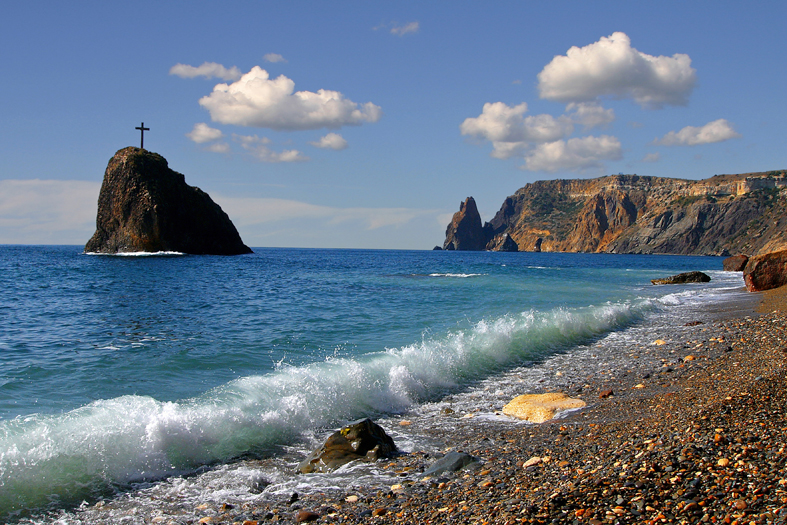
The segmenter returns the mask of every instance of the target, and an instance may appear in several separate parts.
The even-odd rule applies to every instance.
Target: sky
[[[205,190],[230,216],[246,244],[253,247],[428,249],[443,242],[447,225],[465,197],[474,196],[483,220],[491,220],[508,195],[536,180],[586,178],[621,173],[692,179],[787,168],[787,48],[784,44],[787,3],[710,1],[600,1],[270,2],[36,1],[3,3],[0,19],[0,55],[3,73],[0,94],[0,244],[84,244],[95,230],[97,199],[106,164],[118,149],[140,144],[139,124],[145,124],[145,149],[161,154],[192,185]]]

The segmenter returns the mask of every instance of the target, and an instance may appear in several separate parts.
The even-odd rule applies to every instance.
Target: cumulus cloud
[[[191,131],[185,135],[194,142],[200,144],[217,140],[223,137],[223,133],[219,129],[212,128],[205,123],[197,123]]]
[[[420,25],[418,21],[414,21],[401,26],[395,25],[391,28],[390,33],[399,36],[404,36],[405,34],[418,32],[420,28]]]
[[[614,109],[605,109],[599,104],[595,102],[586,102],[584,103],[569,103],[566,109],[571,119],[578,124],[582,125],[585,130],[600,126],[603,127],[615,120]]]
[[[489,140],[493,143],[494,149],[492,155],[497,158],[509,158],[528,146],[527,144],[551,142],[567,136],[573,132],[573,125],[568,118],[561,117],[557,118],[546,114],[524,117],[528,107],[525,102],[512,107],[502,102],[484,104],[482,112],[478,117],[467,118],[460,126],[460,130],[463,135]]]
[[[266,62],[273,63],[278,63],[282,62],[286,63],[287,61],[282,55],[275,53],[268,53],[263,56],[263,58]]]
[[[339,134],[331,132],[323,137],[321,137],[319,141],[310,142],[310,144],[316,147],[324,149],[330,149],[338,151],[346,149],[348,145],[347,141]]]
[[[660,139],[656,139],[653,143],[657,145],[672,146],[691,146],[721,142],[731,139],[741,137],[726,119],[719,119],[700,127],[688,126],[677,132],[671,131]]]
[[[617,138],[605,135],[598,137],[571,138],[567,141],[561,140],[544,144],[539,144],[525,155],[525,162],[524,169],[531,171],[538,171],[555,172],[562,169],[579,170],[603,166],[602,161],[607,160],[617,160],[621,158],[622,152],[621,144]]]
[[[271,150],[268,146],[272,141],[265,137],[261,138],[255,135],[249,136],[233,135],[233,138],[240,143],[243,148],[260,161],[272,163],[293,162],[302,162],[310,160],[309,157],[305,156],[299,151],[294,149],[278,152]]]
[[[657,153],[650,153],[646,155],[645,156],[642,160],[642,162],[651,163],[658,162],[660,159],[660,153],[656,152]]]
[[[505,159],[518,155],[533,144],[552,142],[570,135],[573,131],[573,124],[569,118],[565,117],[556,118],[547,114],[543,114],[524,117],[528,107],[525,102],[512,107],[502,102],[484,104],[482,112],[478,117],[467,118],[460,126],[461,134],[491,141],[493,148],[492,156],[496,158]]]
[[[21,180],[7,179],[0,181],[0,244],[72,244],[83,245],[95,231],[97,203],[101,182],[66,180]]]
[[[359,104],[347,99],[340,92],[321,89],[316,92],[302,91],[294,92],[294,82],[282,74],[271,81],[268,72],[255,65],[251,71],[243,75],[238,81],[231,84],[217,84],[211,94],[200,99],[199,103],[210,112],[212,120],[225,124],[266,128],[277,130],[301,130],[325,128],[339,128],[343,126],[377,122],[383,114],[380,107],[370,102]]]
[[[582,48],[574,46],[570,48],[565,55],[557,56],[538,74],[538,86],[541,98],[567,103],[592,101],[602,97],[610,97],[620,99],[631,98],[643,107],[658,108],[664,105],[685,105],[696,83],[696,71],[691,66],[691,58],[685,54],[676,54],[671,57],[647,55],[632,47],[628,36],[622,32],[616,32]]]
[[[198,76],[203,76],[207,78],[219,78],[225,80],[236,80],[241,77],[241,73],[239,69],[234,66],[228,69],[222,65],[214,62],[206,62],[197,67],[179,63],[174,66],[170,69],[169,74],[178,76],[182,78],[194,78]]]

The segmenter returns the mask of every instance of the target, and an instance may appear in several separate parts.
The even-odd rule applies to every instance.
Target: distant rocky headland
[[[93,253],[115,253],[171,251],[192,254],[231,255],[251,253],[251,249],[246,246],[226,213],[204,191],[186,184],[184,175],[170,169],[165,158],[158,154],[139,148],[128,147],[118,151],[108,162],[99,196],[95,235],[85,245],[85,251]]]
[[[754,255],[787,249],[787,181],[784,170],[767,172],[716,176],[700,181],[632,175],[613,175],[592,179],[538,181],[526,185],[507,198],[491,221],[482,224],[475,202],[471,196],[464,201],[448,226],[442,249],[451,250],[536,251],[648,254],[714,255],[741,254]]]

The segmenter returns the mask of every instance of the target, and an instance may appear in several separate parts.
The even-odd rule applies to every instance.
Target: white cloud
[[[652,142],[657,145],[672,146],[691,146],[721,142],[734,138],[738,138],[742,136],[737,133],[726,119],[719,119],[700,127],[688,126],[677,132],[671,131],[661,138]]]
[[[595,102],[586,102],[582,103],[569,103],[566,110],[572,120],[578,124],[582,125],[585,130],[601,126],[605,126],[615,120],[614,109],[605,109],[599,104]]]
[[[508,158],[524,148],[530,143],[541,143],[550,142],[563,138],[573,132],[573,125],[569,119],[561,117],[557,118],[546,114],[524,117],[528,105],[524,103],[511,107],[502,102],[484,103],[482,114],[477,117],[466,119],[460,126],[461,135],[472,136],[488,140],[492,142],[494,146],[493,156],[499,158]]]
[[[229,153],[231,149],[228,143],[224,142],[217,142],[219,143],[214,143],[207,146],[204,149],[211,152],[220,153]]]
[[[20,180],[9,179],[0,181],[0,244],[72,244],[83,245],[95,231],[98,194],[100,190],[100,183],[96,182],[68,180]]]
[[[306,91],[294,92],[294,81],[282,75],[271,81],[268,72],[256,65],[233,84],[217,84],[211,94],[200,99],[199,103],[209,111],[213,120],[225,124],[266,128],[277,130],[300,130],[326,128],[339,128],[343,126],[377,122],[382,116],[381,108],[373,103],[358,104],[347,99],[340,92],[321,89],[317,93]]]
[[[596,167],[602,167],[602,160],[617,160],[621,158],[622,150],[620,142],[617,138],[605,135],[598,137],[573,138],[566,141],[561,140],[536,146],[525,155],[525,169],[529,171],[539,171],[554,172],[565,169],[570,170],[579,170]]]
[[[287,61],[282,55],[275,53],[268,53],[263,56],[263,58],[266,62],[273,63],[278,63],[282,62],[286,63]]]
[[[318,141],[310,142],[310,144],[316,147],[324,149],[330,149],[338,151],[346,149],[348,145],[347,141],[339,134],[331,132],[324,136]]]
[[[402,26],[396,26],[396,25],[391,28],[390,33],[399,36],[404,36],[405,34],[418,32],[420,28],[420,25],[418,21],[414,21],[406,24]]]
[[[275,152],[268,147],[271,141],[265,137],[232,135],[241,145],[245,149],[260,161],[272,163],[295,162],[304,162],[310,160],[309,157],[305,156],[298,150],[287,150],[280,152]]]
[[[570,48],[565,55],[557,56],[538,74],[540,97],[546,99],[563,102],[588,102],[607,96],[620,99],[631,98],[643,107],[658,108],[664,105],[685,105],[696,83],[696,71],[691,66],[691,58],[685,54],[676,54],[671,57],[647,55],[631,47],[630,40],[626,33],[616,32],[582,48],[574,46]]]
[[[269,198],[252,198],[217,196],[216,200],[231,217],[236,224],[244,226],[299,219],[321,219],[333,225],[349,222],[359,222],[364,229],[371,230],[405,224],[416,217],[437,212],[437,210],[429,210],[406,208],[341,208],[311,204],[293,200]]]
[[[213,141],[222,138],[223,134],[219,129],[212,128],[205,123],[197,123],[191,131],[185,135],[194,142],[200,144]]]
[[[178,76],[182,78],[194,78],[198,76],[203,76],[207,78],[219,78],[225,80],[238,80],[241,76],[241,71],[235,66],[229,69],[220,64],[213,62],[206,62],[197,67],[179,63],[174,66],[170,69],[169,74]]]
[[[657,153],[650,153],[646,155],[645,156],[642,160],[642,162],[651,163],[658,162],[660,159],[660,153],[656,152]]]
[[[492,157],[503,159],[511,158],[534,144],[552,142],[563,138],[573,133],[573,124],[570,119],[564,116],[556,118],[547,114],[543,114],[524,117],[528,107],[525,102],[512,107],[502,102],[484,104],[482,114],[477,117],[467,118],[460,126],[461,135],[471,136],[491,141],[493,145]]]

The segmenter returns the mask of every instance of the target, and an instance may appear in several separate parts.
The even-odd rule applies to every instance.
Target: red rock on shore
[[[787,284],[787,250],[785,250],[756,256],[749,259],[744,270],[744,279],[747,289],[751,292],[763,291],[780,287]]]

